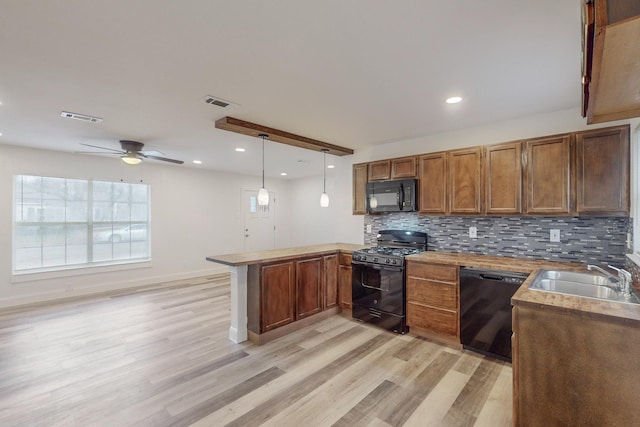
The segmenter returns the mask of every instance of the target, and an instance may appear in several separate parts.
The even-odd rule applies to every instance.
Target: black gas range
[[[400,230],[381,230],[377,237],[377,246],[353,252],[352,261],[352,302],[353,306],[352,315],[355,319],[375,324],[391,331],[402,334],[408,331],[405,319],[406,306],[405,297],[406,288],[405,279],[405,257],[414,254],[427,250],[427,234],[423,232]]]

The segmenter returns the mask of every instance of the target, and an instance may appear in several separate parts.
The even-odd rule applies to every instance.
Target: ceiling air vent
[[[86,115],[62,111],[61,113],[61,117],[62,117],[79,120],[87,122],[96,123],[101,123],[103,119]]]
[[[232,102],[224,100],[220,98],[209,95],[206,95],[204,99],[205,103],[221,108],[229,110],[238,106],[239,105]]]

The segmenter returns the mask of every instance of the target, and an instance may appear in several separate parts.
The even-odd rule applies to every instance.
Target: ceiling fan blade
[[[116,153],[122,154],[126,153],[121,150],[118,150],[110,148],[92,145],[90,144],[80,143],[80,145],[86,146],[99,149],[112,151]]]
[[[140,153],[143,157],[151,159],[169,162],[177,164],[182,164],[185,162],[184,161],[166,158],[164,157],[155,156],[151,155],[148,155]]]
[[[117,155],[122,154],[124,153],[116,152],[106,152],[86,151],[74,151],[75,154],[88,154],[107,155]]]

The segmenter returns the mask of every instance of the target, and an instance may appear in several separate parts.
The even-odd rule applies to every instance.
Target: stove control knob
[[[397,260],[394,259],[392,262],[393,264],[397,264]]]
[[[386,262],[388,265],[391,261],[388,257],[385,262]],[[394,262],[395,264],[395,259]]]
[[[378,258],[376,257],[374,257],[373,260],[373,262],[378,262]]]

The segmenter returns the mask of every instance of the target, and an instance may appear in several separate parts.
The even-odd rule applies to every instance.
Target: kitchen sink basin
[[[622,292],[617,291],[618,284],[608,278],[594,274],[551,270],[541,270],[536,276],[529,286],[529,289],[564,294],[609,301],[636,304],[640,304],[640,300],[633,292],[630,298],[625,298]]]

